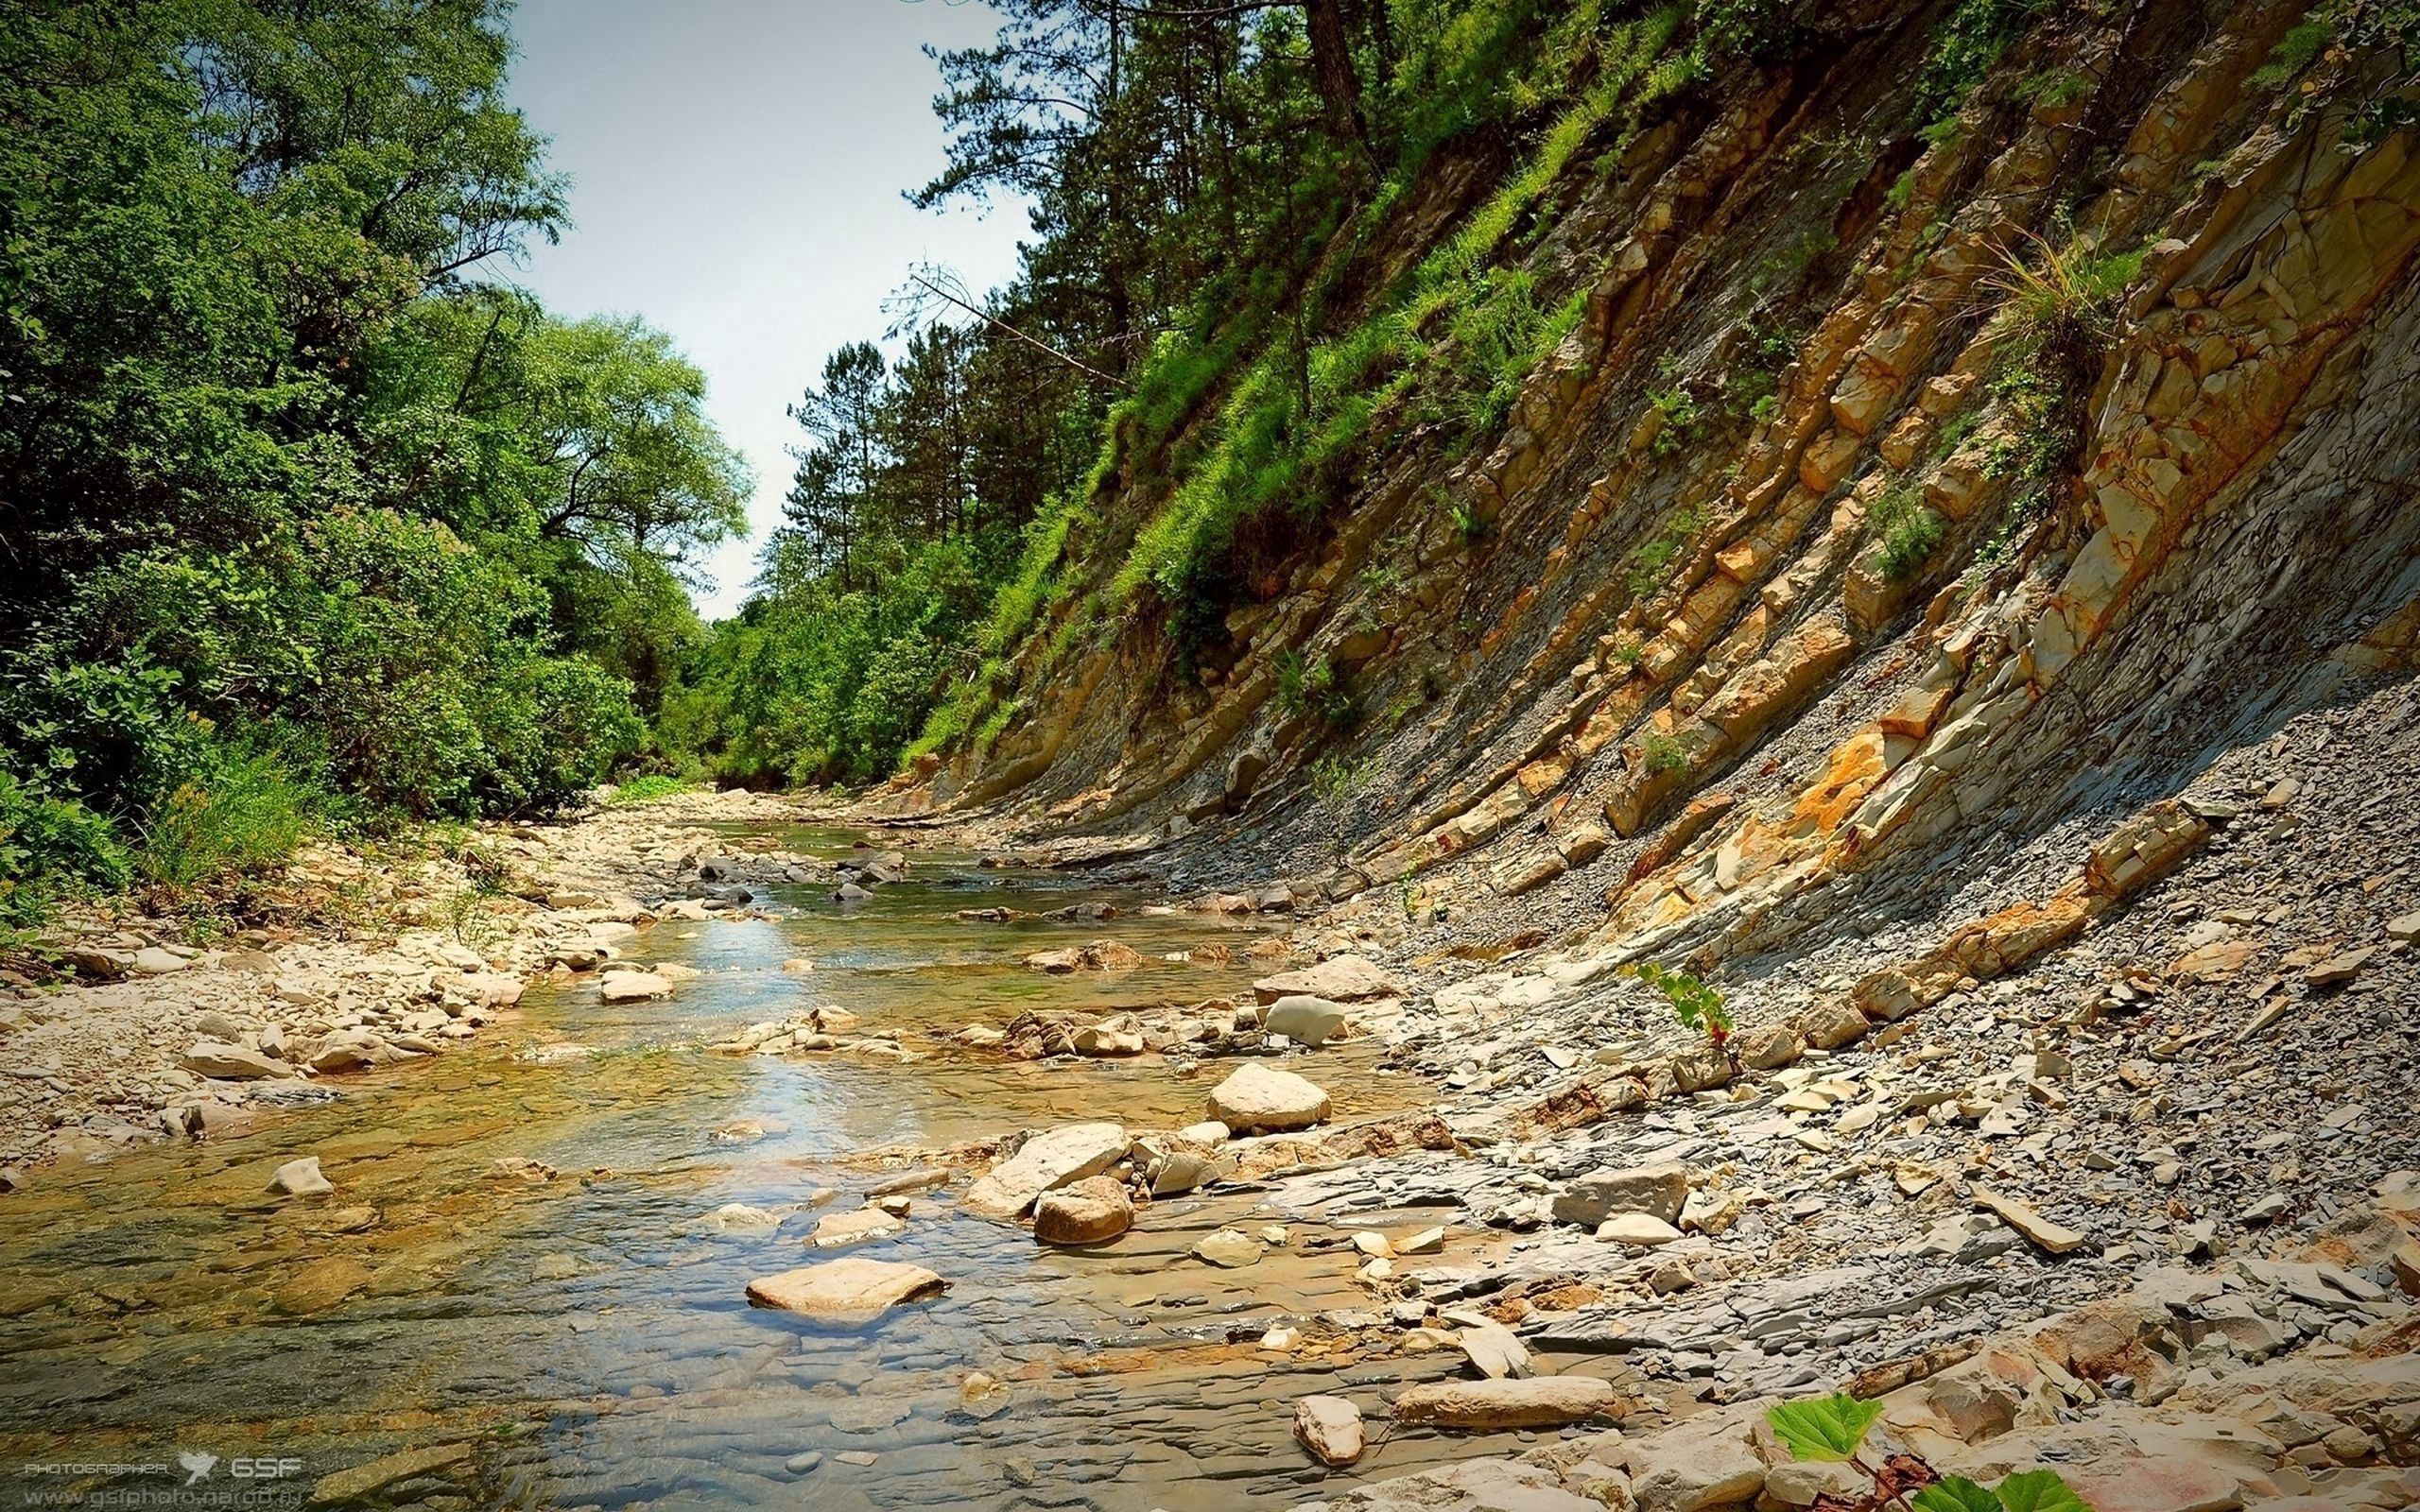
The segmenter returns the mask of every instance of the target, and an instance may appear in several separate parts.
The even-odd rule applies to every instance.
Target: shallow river
[[[1392,1382],[1444,1373],[1445,1359],[1395,1357],[1313,1322],[1313,1348],[1279,1354],[1256,1347],[1270,1325],[1374,1305],[1322,1225],[1304,1225],[1259,1266],[1219,1272],[1184,1253],[1210,1228],[1275,1221],[1252,1194],[1160,1202],[1116,1245],[1080,1254],[1046,1250],[1023,1228],[957,1213],[949,1191],[918,1194],[905,1233],[845,1253],[918,1262],[950,1279],[951,1290],[859,1331],[822,1332],[744,1301],[749,1278],[830,1257],[803,1248],[811,1193],[831,1187],[843,1210],[882,1175],[865,1157],[884,1145],[938,1145],[1076,1119],[1115,1118],[1139,1130],[1195,1121],[1224,1062],[1188,1080],[1154,1055],[1120,1062],[1014,1063],[937,1048],[925,1030],[1007,1022],[1023,1008],[1187,1003],[1245,988],[1252,924],[1192,913],[1078,924],[959,922],[958,908],[1152,902],[1059,875],[977,869],[970,857],[913,850],[914,878],[844,912],[811,886],[773,890],[770,920],[658,924],[627,944],[635,959],[684,962],[704,973],[655,1004],[601,1006],[592,981],[532,988],[519,1014],[442,1057],[345,1082],[345,1096],[235,1137],[51,1173],[0,1207],[0,1465],[26,1493],[152,1492],[181,1486],[180,1453],[219,1456],[196,1489],[280,1493],[233,1504],[296,1504],[320,1477],[409,1449],[450,1462],[378,1497],[433,1506],[1164,1507],[1175,1512],[1289,1503],[1344,1481],[1317,1472],[1288,1434],[1292,1397],[1341,1389],[1375,1411]],[[846,1007],[921,1052],[906,1064],[821,1056],[730,1057],[702,1048],[743,1025],[823,1002]],[[1368,1041],[1331,1048],[1307,1066],[1349,1120],[1416,1105],[1422,1085],[1380,1070]],[[1147,956],[1133,971],[1048,978],[1016,964],[1028,951],[1107,936]],[[1361,1469],[1379,1476],[1486,1446],[1406,1436],[1381,1444]],[[318,1154],[337,1194],[283,1202],[264,1191],[276,1164]],[[735,1201],[784,1213],[776,1232],[715,1233],[698,1220]],[[843,854],[848,833],[794,829],[772,837],[809,855]],[[553,1181],[496,1180],[492,1164],[516,1155],[559,1168]],[[1214,939],[1235,947],[1227,968],[1162,959]],[[1008,1386],[970,1404],[960,1383],[977,1370]],[[752,1141],[717,1137],[749,1120],[774,1130]]]

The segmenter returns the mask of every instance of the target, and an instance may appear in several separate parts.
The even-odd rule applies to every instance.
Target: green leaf
[[[1953,1474],[1917,1491],[1910,1503],[1914,1512],[2003,1512],[2001,1503],[1991,1490],[1973,1481]]]
[[[1775,1434],[1800,1461],[1845,1461],[1855,1454],[1868,1429],[1883,1410],[1880,1402],[1863,1400],[1845,1395],[1779,1404],[1768,1410],[1767,1419]]]
[[[2092,1512],[2091,1508],[2065,1482],[2056,1472],[2044,1469],[2010,1475],[1995,1488],[1998,1501],[2006,1512]]]

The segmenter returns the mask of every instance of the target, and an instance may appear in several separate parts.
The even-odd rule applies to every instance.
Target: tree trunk
[[[1350,38],[1340,0],[1305,0],[1305,10],[1314,75],[1333,134],[1366,148],[1366,132],[1362,114],[1359,83],[1352,58]]]

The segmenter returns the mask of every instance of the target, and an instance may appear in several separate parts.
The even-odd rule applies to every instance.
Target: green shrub
[[[109,820],[76,801],[50,796],[6,771],[0,771],[0,923],[23,924],[40,921],[62,897],[78,890],[112,892],[124,887],[132,877],[130,863]]]
[[[1666,969],[1652,962],[1642,962],[1627,969],[1627,972],[1663,995],[1685,1028],[1703,1034],[1716,1048],[1722,1048],[1735,1026],[1720,991],[1688,972]],[[1780,1418],[1773,1419],[1777,1433],[1783,1432]],[[1797,1441],[1785,1437],[1796,1452]],[[1814,1457],[1801,1452],[1800,1457]],[[1846,1457],[1842,1454],[1824,1457]]]
[[[142,879],[152,885],[182,890],[283,867],[302,839],[315,796],[294,780],[275,755],[229,754],[177,786],[142,825],[134,864]]]
[[[621,784],[614,792],[610,801],[614,806],[633,805],[690,791],[695,785],[684,779],[659,773],[641,776]]]
[[[1922,568],[1947,534],[1947,518],[1923,504],[1919,492],[1911,486],[1899,486],[1885,492],[1876,503],[1868,525],[1879,542],[1876,568],[1885,579],[1894,582],[1905,580]]]
[[[1642,766],[1648,776],[1654,777],[1684,770],[1690,765],[1686,746],[1675,736],[1651,730],[1641,736],[1640,745]]]

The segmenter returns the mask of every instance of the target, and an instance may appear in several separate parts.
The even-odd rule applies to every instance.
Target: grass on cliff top
[[[1123,609],[1146,592],[1179,610],[1209,591],[1243,521],[1282,507],[1307,521],[1323,511],[1335,481],[1323,473],[1366,445],[1377,421],[1417,389],[1428,390],[1440,408],[1482,434],[1502,423],[1524,380],[1582,318],[1584,293],[1543,308],[1530,271],[1490,266],[1504,242],[1584,145],[1627,103],[1631,120],[1703,72],[1698,48],[1671,48],[1686,12],[1676,3],[1616,26],[1599,44],[1597,79],[1556,119],[1526,163],[1418,266],[1378,311],[1352,330],[1315,344],[1297,366],[1288,345],[1273,342],[1236,383],[1216,419],[1213,444],[1138,535],[1110,586],[1112,601]]]

